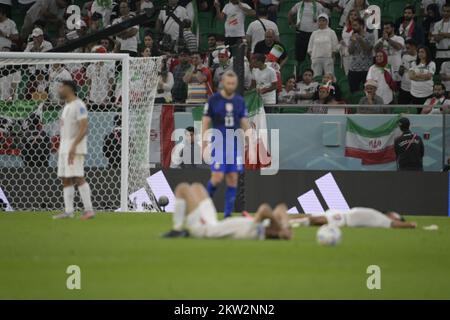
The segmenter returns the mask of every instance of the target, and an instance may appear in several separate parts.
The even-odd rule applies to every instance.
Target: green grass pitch
[[[450,299],[450,219],[446,217],[415,217],[409,219],[419,221],[419,230],[343,229],[343,243],[336,247],[320,247],[315,240],[316,227],[296,229],[293,241],[250,241],[182,239],[163,239],[159,236],[170,228],[172,218],[166,214],[100,214],[92,221],[68,220],[52,221],[50,213],[1,213],[0,218],[0,299],[33,298],[87,299],[118,298],[143,299],[379,299],[415,298]],[[78,265],[81,269],[81,290],[67,290],[66,285],[68,265]],[[366,284],[368,276],[366,270],[369,265],[378,265],[381,269],[381,290],[368,290]],[[439,231],[425,231],[421,227],[428,224],[438,224]]]

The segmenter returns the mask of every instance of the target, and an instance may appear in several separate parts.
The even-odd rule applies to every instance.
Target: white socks
[[[64,187],[63,190],[64,203],[65,209],[65,213],[68,214],[73,214],[74,210],[74,199],[75,189],[73,185],[72,186]]]
[[[175,207],[174,212],[172,217],[173,221],[173,230],[180,231],[182,231],[184,224],[185,217],[186,211],[186,200],[177,198],[175,201]]]
[[[78,185],[78,190],[83,203],[84,209],[86,211],[91,211],[93,210],[92,206],[91,197],[91,191],[88,183],[86,181],[83,185],[79,186]]]

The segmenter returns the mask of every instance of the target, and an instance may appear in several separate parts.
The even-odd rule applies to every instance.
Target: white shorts
[[[333,58],[313,58],[315,59],[311,59],[311,68],[314,72],[315,77],[316,76],[321,76],[328,73],[334,74],[334,62]]]
[[[344,226],[353,227],[360,227],[383,228],[390,228],[392,221],[387,216],[380,212],[374,209],[368,208],[359,207],[355,207],[346,212],[340,213],[336,212],[335,210],[331,211],[327,211],[326,217],[329,224],[336,225],[340,227]]]
[[[84,175],[84,163],[85,155],[75,155],[73,164],[69,165],[68,160],[68,154],[59,154],[58,159],[58,177],[65,178],[79,177],[83,177]]]
[[[262,224],[256,223],[252,220],[245,217],[238,217],[230,218],[220,221],[217,218],[217,213],[212,200],[208,198],[202,201],[196,209],[188,215],[186,225],[191,236],[198,238],[221,238],[244,239],[263,239],[265,235],[265,230]]]

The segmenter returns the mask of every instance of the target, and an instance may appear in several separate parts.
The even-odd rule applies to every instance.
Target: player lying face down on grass
[[[245,217],[232,217],[219,221],[217,216],[217,212],[212,201],[203,185],[196,183],[191,184],[185,183],[180,183],[175,190],[175,209],[173,215],[173,229],[164,236],[168,237],[191,236],[197,238],[205,238],[209,239],[218,238],[247,239],[279,239],[288,240],[292,238],[292,233],[287,212],[287,207],[283,204],[278,205],[274,210],[267,204],[261,204],[253,218]]]
[[[317,216],[305,215],[294,216],[290,218],[289,223],[291,227],[312,226],[319,226],[327,224],[334,225],[341,227],[355,227],[378,228],[416,228],[417,224],[414,222],[408,222],[399,214],[392,211],[384,213],[371,208],[355,207],[347,211],[339,210],[328,210],[322,215]]]

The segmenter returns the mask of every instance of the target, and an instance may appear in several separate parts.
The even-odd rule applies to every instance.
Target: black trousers
[[[235,56],[237,47],[242,41],[242,37],[226,37],[225,40],[225,45],[226,45],[230,47],[229,49],[231,53],[231,56]]]
[[[352,93],[356,92],[361,91],[364,86],[364,84],[366,81],[368,71],[352,71],[350,70],[348,74],[348,81],[351,94]]]
[[[450,61],[450,59],[448,58],[436,58],[435,61],[436,66],[436,70],[435,74],[440,74],[440,70],[443,63],[447,61]]]
[[[119,53],[122,53],[127,54],[131,57],[138,57],[138,56],[137,52],[125,50],[120,50]]]
[[[312,33],[297,31],[296,34],[296,41],[295,45],[296,55],[296,59],[298,63],[302,63],[306,58],[309,41]]]
[[[406,91],[402,89],[399,90],[398,100],[398,104],[403,105],[411,104],[413,97],[409,91]]]

